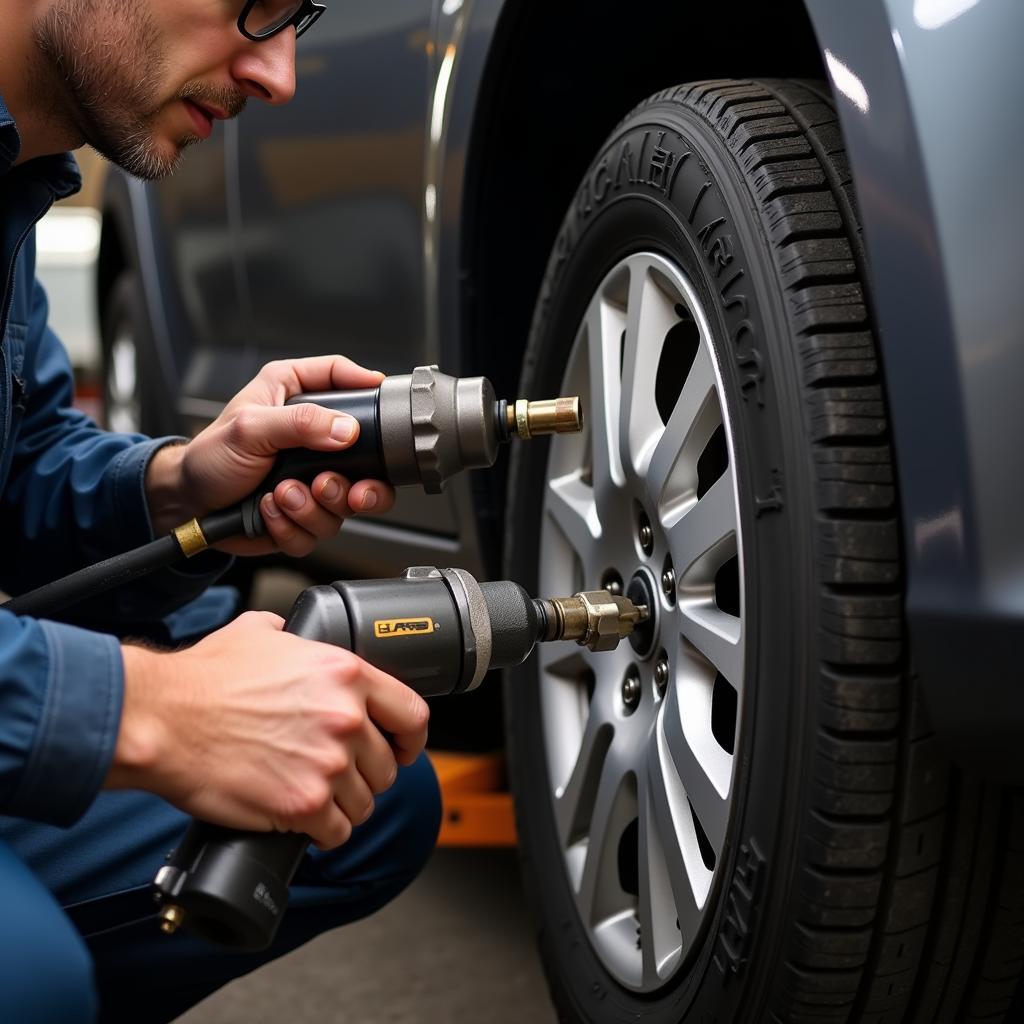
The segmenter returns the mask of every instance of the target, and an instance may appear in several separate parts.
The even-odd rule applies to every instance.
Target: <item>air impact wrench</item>
[[[306,638],[343,646],[428,697],[467,692],[477,687],[487,671],[521,664],[539,641],[572,640],[595,651],[610,651],[648,617],[648,608],[604,591],[582,592],[567,598],[533,599],[514,581],[478,582],[464,570],[416,567],[395,579],[343,582],[309,588],[298,597],[284,628]],[[161,910],[161,928],[171,934],[180,926],[210,941],[239,949],[258,950],[269,946],[280,924],[288,901],[288,887],[311,840],[304,834],[245,832],[193,820],[181,842],[155,876],[154,893]]]
[[[192,557],[210,546],[236,536],[257,537],[265,532],[258,501],[281,481],[294,478],[310,484],[323,471],[332,470],[353,479],[379,479],[397,486],[421,485],[428,493],[441,493],[446,481],[461,470],[493,466],[501,446],[512,438],[582,430],[582,412],[578,396],[533,402],[525,400],[510,402],[497,399],[491,382],[484,377],[456,378],[442,373],[434,366],[422,366],[410,373],[386,378],[377,388],[294,396],[288,403],[313,402],[354,417],[360,424],[358,439],[346,450],[330,453],[294,448],[281,452],[265,482],[237,507],[182,524],[170,534],[141,547],[96,564],[10,600],[2,606],[16,614],[42,617],[127,583],[185,557]]]
[[[377,388],[298,395],[286,404],[311,402],[354,417],[361,426],[354,445],[334,455],[300,448],[281,452],[265,482],[242,504],[246,536],[258,536],[264,529],[258,507],[260,498],[284,479],[294,478],[310,484],[319,473],[331,468],[352,480],[379,479],[398,487],[420,485],[429,494],[441,493],[448,478],[465,469],[492,467],[502,445],[514,437],[526,439],[537,435],[579,431],[583,423],[579,397],[568,397],[536,402],[498,400],[487,377],[457,378],[439,372],[436,366],[421,366],[410,374],[387,377]]]

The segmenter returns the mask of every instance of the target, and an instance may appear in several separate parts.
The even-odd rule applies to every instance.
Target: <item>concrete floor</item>
[[[439,850],[420,878],[396,900],[369,919],[326,934],[285,957],[225,987],[179,1019],[179,1024],[308,1024],[434,1024],[438,1022],[471,1022],[475,1024],[554,1024],[555,1018],[536,956],[513,851]]]

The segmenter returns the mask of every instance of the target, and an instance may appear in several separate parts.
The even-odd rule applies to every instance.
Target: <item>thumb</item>
[[[277,450],[299,447],[327,451],[344,449],[352,445],[359,435],[359,422],[353,417],[344,413],[335,412],[313,403],[298,403],[291,405],[258,407],[258,411],[249,415],[247,426],[257,435],[250,439],[261,447]]]

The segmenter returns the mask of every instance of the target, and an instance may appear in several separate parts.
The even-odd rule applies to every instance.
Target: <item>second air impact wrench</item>
[[[355,444],[339,453],[292,449],[281,452],[264,483],[237,507],[186,522],[169,534],[141,547],[96,564],[10,600],[1,606],[16,614],[43,617],[200,552],[217,543],[236,536],[257,537],[265,532],[259,508],[260,499],[281,481],[294,478],[310,484],[322,471],[333,470],[353,480],[378,479],[399,486],[421,485],[428,493],[440,493],[449,477],[467,469],[490,467],[496,461],[501,445],[513,438],[582,430],[582,411],[578,397],[509,402],[497,399],[491,382],[485,377],[457,378],[440,372],[435,366],[422,366],[410,374],[387,377],[377,388],[298,395],[287,404],[311,402],[354,417],[361,427]]]
[[[424,696],[464,693],[478,686],[487,671],[523,663],[538,642],[570,639],[595,651],[610,651],[648,616],[648,608],[604,591],[584,592],[565,598],[534,600],[514,581],[478,582],[464,570],[417,567],[394,579],[344,582],[306,589],[293,607],[285,628],[303,637],[344,647],[399,679]],[[194,821],[153,882],[164,932],[172,933],[180,926],[211,941],[234,948],[256,950],[270,945],[287,906],[288,888],[310,841],[303,834],[246,832]]]

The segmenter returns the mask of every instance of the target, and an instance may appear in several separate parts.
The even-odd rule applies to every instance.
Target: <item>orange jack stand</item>
[[[506,847],[516,845],[516,834],[511,794],[504,789],[504,760],[501,754],[474,755],[436,751],[428,751],[439,781],[442,799],[442,821],[438,845],[450,847]]]

